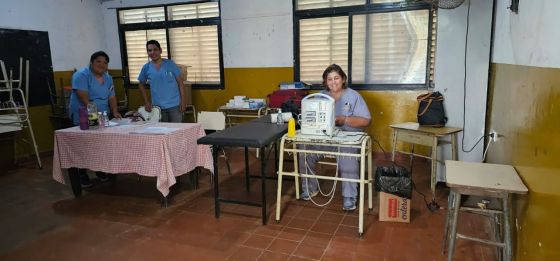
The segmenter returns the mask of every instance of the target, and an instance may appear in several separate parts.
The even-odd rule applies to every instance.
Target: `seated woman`
[[[325,90],[321,92],[328,95],[335,99],[335,123],[342,131],[364,131],[369,125],[371,121],[371,116],[366,103],[359,93],[352,89],[347,87],[347,76],[339,65],[333,64],[325,69],[322,76]],[[354,158],[344,157],[338,157],[338,169],[342,178],[346,178],[359,179],[359,166],[360,162]],[[356,209],[357,188],[358,183],[352,182],[342,182],[343,210],[352,210]],[[299,164],[299,173],[314,173],[315,165],[324,155],[308,154],[305,158],[301,153],[298,161],[305,164]],[[301,198],[304,200],[309,200],[319,192],[318,183],[317,178],[304,178],[302,184],[302,189]],[[347,152],[354,153],[358,150],[354,148],[341,148],[340,152]],[[319,149],[328,149],[324,147]]]

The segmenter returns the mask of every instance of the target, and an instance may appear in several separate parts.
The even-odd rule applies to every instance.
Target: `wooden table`
[[[511,260],[512,256],[511,223],[510,193],[524,194],[528,193],[528,189],[518,175],[515,169],[510,165],[493,164],[470,162],[454,161],[446,160],[446,183],[451,188],[444,234],[443,248],[449,239],[448,254],[448,260],[452,260],[456,238],[460,238],[475,241],[481,243],[502,247],[504,260]],[[483,196],[488,197],[497,198],[501,200],[502,210],[498,212],[503,213],[503,226],[504,240],[501,242],[475,238],[457,233],[457,225],[458,213],[461,208],[461,195]],[[486,213],[496,213],[496,211],[490,210],[469,208],[470,211]]]
[[[169,193],[170,187],[176,183],[176,177],[189,172],[198,166],[206,168],[213,172],[212,156],[208,145],[197,145],[197,139],[206,135],[200,124],[182,123],[153,123],[140,125],[127,125],[91,130],[80,130],[79,126],[55,131],[53,163],[53,179],[64,184],[62,169],[75,168],[81,168],[110,173],[136,173],[143,176],[157,177],[157,188],[165,198]],[[141,134],[135,133],[148,127],[168,127],[176,130],[166,134]],[[70,176],[70,180],[75,197],[82,195],[78,177]]]
[[[392,161],[395,161],[395,153],[397,152],[413,156],[423,157],[431,160],[431,182],[430,186],[432,191],[432,197],[435,198],[435,192],[437,173],[437,155],[439,145],[447,144],[451,144],[452,154],[452,160],[458,160],[457,135],[463,129],[451,127],[444,127],[438,128],[421,126],[417,123],[411,122],[406,122],[390,125],[393,130],[393,136]],[[414,153],[414,144],[431,147],[431,156],[426,156]],[[399,151],[396,149],[398,141],[404,142],[412,144],[411,152]],[[449,140],[445,140],[443,139],[449,135]]]

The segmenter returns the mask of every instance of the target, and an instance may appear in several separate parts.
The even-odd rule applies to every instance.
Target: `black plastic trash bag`
[[[412,191],[412,179],[410,171],[405,168],[394,163],[392,162],[386,164],[378,165],[376,169],[375,176],[374,185],[376,192],[383,192],[392,194],[409,199],[411,199]]]

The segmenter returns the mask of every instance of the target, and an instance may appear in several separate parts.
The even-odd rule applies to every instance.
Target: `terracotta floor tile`
[[[310,231],[321,233],[329,234],[330,235],[334,235],[338,227],[338,223],[322,222],[317,222],[311,227]]]
[[[290,228],[289,227],[285,227],[280,233],[278,236],[278,238],[280,238],[294,241],[299,242],[302,240],[307,232],[306,230]]]
[[[289,255],[276,252],[264,251],[262,255],[260,256],[258,260],[267,261],[284,261],[288,260],[290,256]]]
[[[246,246],[259,249],[267,249],[270,244],[273,240],[274,238],[272,237],[259,235],[253,234],[242,244]]]
[[[288,223],[287,227],[299,229],[309,229],[313,225],[315,221],[314,220],[304,219],[299,218],[295,217]]]
[[[306,235],[303,241],[304,244],[317,246],[320,247],[327,247],[329,244],[333,236],[329,234],[320,233],[309,231]]]
[[[299,242],[278,238],[276,238],[270,245],[267,249],[269,251],[277,253],[281,253],[290,255],[296,248],[299,244]]]
[[[296,249],[293,254],[293,256],[317,260],[319,260],[323,254],[325,250],[325,247],[321,247],[313,245],[303,244],[302,242]]]
[[[230,260],[238,260],[242,261],[251,260],[256,260],[262,255],[263,251],[264,250],[241,246],[227,259]]]

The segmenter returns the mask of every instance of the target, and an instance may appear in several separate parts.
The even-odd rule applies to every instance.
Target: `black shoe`
[[[80,174],[80,183],[82,188],[88,188],[93,187],[93,184],[89,178],[90,177],[86,174]]]
[[[103,172],[96,172],[96,175],[101,182],[105,182],[109,181],[109,178],[107,174]]]

